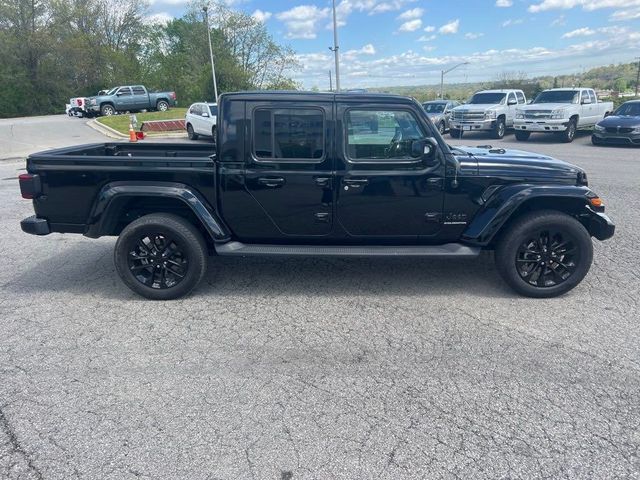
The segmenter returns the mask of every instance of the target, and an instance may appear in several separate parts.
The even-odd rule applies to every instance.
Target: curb
[[[129,139],[128,135],[123,134],[120,132],[112,128],[102,124],[95,119],[92,119],[88,121],[87,120],[86,125],[110,138],[123,139]],[[146,138],[181,138],[187,136],[186,132],[156,133],[145,133]]]

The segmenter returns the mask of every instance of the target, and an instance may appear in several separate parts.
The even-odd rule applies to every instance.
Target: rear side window
[[[253,146],[255,157],[262,160],[290,159],[313,160],[321,159],[324,155],[324,115],[322,110],[297,108],[287,109],[261,109],[254,110],[253,121],[254,131]]]
[[[526,103],[525,100],[524,93],[519,91],[515,93],[517,98],[518,104],[522,104]]]
[[[398,110],[367,110],[352,109],[347,111],[345,122],[347,131],[346,140],[346,154],[352,161],[371,160],[402,159],[416,160],[412,155],[412,144],[414,140],[424,138],[425,134],[414,115],[410,111]]]
[[[596,103],[596,98],[595,94],[593,90],[589,90],[589,96],[591,100],[592,103]]]
[[[134,86],[136,87],[132,87],[133,95],[145,95],[146,93],[144,89],[140,86]]]

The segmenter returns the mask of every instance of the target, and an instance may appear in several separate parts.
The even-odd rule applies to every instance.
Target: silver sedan
[[[433,123],[438,129],[441,134],[443,134],[449,130],[450,122],[451,110],[455,107],[459,105],[459,102],[450,100],[435,100],[433,101],[429,101],[422,104],[427,114]]]

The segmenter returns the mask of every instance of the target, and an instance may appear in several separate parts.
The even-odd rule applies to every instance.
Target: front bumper
[[[640,145],[640,134],[619,134],[615,133],[599,132],[594,130],[592,137],[594,139],[594,143],[610,144],[625,145]]]
[[[534,132],[558,132],[565,131],[569,123],[569,119],[562,119],[554,120],[550,119],[546,120],[524,120],[520,119],[514,121],[514,129],[518,130]]]
[[[595,211],[590,207],[586,207],[588,214],[586,227],[590,234],[602,241],[611,238],[615,232],[615,226],[609,217],[604,213]]]
[[[48,235],[51,231],[47,220],[42,218],[37,217],[34,215],[24,219],[20,222],[21,228],[23,232],[34,235]]]
[[[469,121],[451,120],[450,124],[450,128],[453,129],[465,131],[489,131],[495,129],[496,120]]]

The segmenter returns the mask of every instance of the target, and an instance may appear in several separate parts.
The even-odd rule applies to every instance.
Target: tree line
[[[194,3],[183,17],[164,22],[149,21],[148,4],[138,0],[0,0],[0,51],[4,53],[0,66],[0,117],[60,113],[70,97],[95,95],[100,90],[123,84],[144,84],[149,88],[175,91],[182,106],[194,101],[211,100],[214,96],[206,28],[211,32],[219,92],[249,89],[294,89],[299,86],[288,76],[297,66],[296,58],[291,48],[276,43],[261,21],[217,3],[209,3],[209,26],[205,25],[201,6]]]

